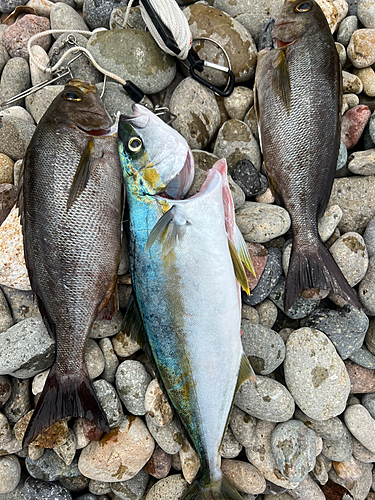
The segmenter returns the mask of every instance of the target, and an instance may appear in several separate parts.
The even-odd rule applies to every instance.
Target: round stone
[[[135,415],[143,415],[146,413],[145,404],[145,396],[147,388],[152,379],[145,369],[143,364],[134,360],[126,360],[120,364],[116,373],[116,388],[121,399],[128,411]]]
[[[113,384],[115,380],[115,374],[119,365],[119,361],[114,351],[113,346],[111,340],[107,338],[104,338],[99,341],[99,345],[102,351],[105,361],[105,365],[104,370],[102,374],[102,378],[108,382],[108,383]]]
[[[341,208],[337,205],[332,205],[327,208],[323,216],[319,219],[318,224],[318,229],[319,235],[323,242],[327,242],[334,232],[342,217],[342,212]]]
[[[333,345],[324,333],[314,329],[305,327],[294,331],[290,336],[286,344],[286,356],[284,364],[285,381],[296,403],[305,414],[317,420],[325,420],[339,414],[344,410],[350,389],[350,381],[343,362],[338,355]]]
[[[102,27],[109,29],[109,22],[112,11],[115,7],[126,6],[127,4],[127,0],[120,2],[114,0],[110,1],[106,1],[96,2],[93,0],[85,0],[83,3],[83,7],[82,12],[84,21],[85,21],[91,30]]]
[[[244,292],[242,295],[243,302],[248,305],[256,305],[264,301],[269,296],[270,292],[274,289],[278,282],[282,273],[281,256],[281,252],[276,248],[269,248],[266,262],[263,270],[254,288],[252,288],[250,296],[247,296]],[[263,256],[264,258],[264,252],[262,252]]]
[[[375,356],[363,346],[361,348],[353,353],[349,356],[349,359],[353,361],[359,365],[370,369],[375,369]]]
[[[337,34],[337,41],[345,46],[349,44],[351,37],[358,28],[358,20],[357,16],[351,15],[345,18],[340,24]]]
[[[365,368],[351,361],[345,361],[346,369],[350,379],[351,387],[350,394],[357,394],[370,393],[375,392],[375,371],[370,369]]]
[[[1,120],[2,126],[0,130],[0,153],[5,154],[15,161],[24,157],[26,150],[33,135],[36,127],[32,124],[21,119],[10,116],[4,116]]]
[[[346,60],[346,50],[344,46],[341,43],[337,42],[336,43],[336,49],[338,53],[341,66],[342,67],[344,67]]]
[[[161,427],[167,425],[172,421],[173,417],[173,412],[168,400],[156,379],[153,379],[150,383],[147,388],[145,396],[145,409],[148,414],[152,417],[153,422]]]
[[[358,291],[358,296],[361,303],[364,307],[367,313],[373,316],[375,315],[375,258],[374,256],[370,258],[368,268],[365,276],[361,282]],[[374,351],[370,348],[371,352]]]
[[[69,428],[69,432],[67,440],[59,446],[54,447],[55,452],[68,466],[73,462],[77,448],[77,444],[75,434],[73,430]],[[83,481],[76,481],[81,485]]]
[[[358,4],[357,12],[357,16],[359,20],[365,28],[375,28],[375,4],[374,0],[360,0]]]
[[[103,353],[98,345],[95,340],[89,339],[86,346],[85,355],[85,362],[87,369],[89,377],[92,380],[100,376],[104,369],[105,363]]]
[[[13,170],[14,162],[7,156],[3,154],[0,154],[0,184],[13,184]]]
[[[345,146],[349,149],[353,148],[358,142],[361,137],[366,125],[370,118],[371,112],[367,106],[361,104],[348,110],[344,115],[342,119],[341,126],[341,139]]]
[[[326,500],[326,496],[321,489],[309,474],[298,484],[298,486],[291,491],[292,498],[310,500]],[[320,1],[316,3],[321,3],[321,0]]]
[[[178,420],[174,419],[168,424],[161,427],[155,423],[153,417],[146,413],[146,420],[147,426],[151,434],[159,446],[168,454],[172,455],[180,451],[183,443],[183,431],[180,424]]]
[[[301,421],[308,427],[313,430],[316,435],[327,440],[336,441],[342,438],[345,432],[345,428],[344,425],[338,417],[333,417],[329,419],[322,421],[316,420],[311,418],[306,415],[297,407],[295,414],[295,418]]]
[[[186,481],[191,484],[196,476],[200,467],[200,463],[199,456],[190,444],[186,438],[183,441],[182,447],[179,453],[180,464],[183,475]],[[172,467],[173,465],[173,458],[172,460]]]
[[[348,56],[351,61],[356,68],[363,68],[371,66],[375,61],[375,29],[357,29],[353,34],[350,40],[347,51]]]
[[[72,500],[72,497],[69,491],[65,488],[57,484],[50,483],[29,477],[28,477],[24,485],[23,490],[23,494],[24,500],[35,500],[36,498],[46,500]]]
[[[253,494],[255,495],[263,492],[266,487],[266,482],[264,478],[257,468],[250,464],[239,460],[228,460],[226,459],[222,461],[221,469],[224,475],[228,480],[238,491],[249,494]]]
[[[375,254],[375,218],[369,222],[363,235],[363,239],[364,239],[369,258],[373,257]],[[370,262],[369,265],[370,267]]]
[[[252,441],[252,437],[255,431],[256,425],[256,419],[250,415],[244,412],[234,405],[232,411],[229,424],[234,436],[237,440],[242,446],[246,447],[250,446]]]
[[[36,123],[38,123],[53,101],[64,89],[64,85],[48,85],[40,90],[26,97],[25,101],[25,105],[28,111],[34,119]]]
[[[2,71],[0,87],[0,103],[26,90],[30,87],[30,72],[28,63],[23,57],[12,57],[5,65]],[[12,103],[13,106],[24,106],[24,99],[21,98]],[[16,158],[11,159],[18,159],[24,157],[21,155]],[[7,154],[5,151],[0,151],[3,152]]]
[[[361,402],[363,406],[367,409],[373,419],[375,419],[375,394],[367,394],[362,398]]]
[[[57,2],[52,7],[50,11],[50,17],[51,29],[58,30],[77,30],[90,31],[87,25],[82,18],[75,9],[65,3]],[[57,34],[53,34],[54,38],[57,38],[61,35]]]
[[[267,188],[268,184],[267,178],[260,173],[248,159],[245,159],[238,162],[235,167],[231,171],[231,175],[234,181],[240,186],[243,191],[245,195],[246,199],[248,199],[252,197],[265,192]]]
[[[26,457],[25,463],[27,470],[32,477],[45,481],[56,481],[62,478],[69,477],[75,477],[80,475],[77,465],[77,459],[73,460],[72,464],[68,465],[52,450],[46,450],[42,456],[42,457],[36,460],[31,460],[30,457]]]
[[[221,446],[220,453],[221,457],[228,459],[235,458],[241,453],[242,449],[242,445],[238,442],[230,428],[228,427],[224,436]]]
[[[17,197],[17,191],[16,187],[12,184],[5,183],[0,185],[0,226],[5,221],[12,210],[12,208],[15,204]],[[1,229],[2,233],[5,234],[4,228]],[[6,238],[9,242],[9,233]],[[2,261],[3,266],[3,270],[6,267]],[[7,222],[9,225],[9,220]]]
[[[111,488],[112,492],[116,494],[116,498],[123,500],[140,500],[143,496],[146,490],[149,480],[150,476],[143,470],[142,470],[132,478],[126,481],[121,482],[111,483]]]
[[[375,454],[375,420],[364,406],[358,404],[356,405],[352,405],[347,408],[344,414],[345,422],[349,430],[358,441],[366,448]]]
[[[369,149],[371,150],[357,152],[353,153],[349,158],[348,169],[353,173],[359,175],[375,175],[375,149]]]
[[[21,57],[28,60],[29,56],[27,48],[28,42],[31,37],[50,29],[50,22],[46,17],[38,16],[31,14],[26,14],[25,16],[18,18],[16,22],[8,27],[4,32],[2,38],[2,42],[5,48],[11,57]],[[40,46],[47,51],[51,43],[51,39],[50,34],[42,37],[38,38],[37,43]]]
[[[16,488],[20,480],[21,476],[21,468],[20,463],[18,459],[15,455],[8,455],[10,456],[0,457],[0,494],[10,493]]]
[[[274,325],[278,315],[278,310],[274,303],[267,299],[255,307],[259,315],[259,323],[264,326],[270,328]]]
[[[121,402],[114,388],[111,384],[106,381],[101,379],[94,381],[92,385],[100,403],[106,415],[110,428],[118,426],[121,422],[124,416],[122,408]]]
[[[245,115],[250,108],[254,103],[254,94],[252,90],[246,87],[240,86],[236,86],[229,97],[224,98],[224,105],[227,112],[230,118],[233,119],[243,120]]]
[[[148,492],[144,500],[179,500],[183,495],[188,488],[189,484],[184,480],[181,474],[175,474],[160,480],[153,485]]]
[[[298,420],[290,420],[290,421],[277,425],[272,433],[271,442],[272,451],[279,470],[286,478],[293,482],[301,482],[306,475],[315,468],[316,456],[316,434],[302,423]]]
[[[342,436],[338,439],[333,440],[329,439],[323,439],[323,447],[322,454],[327,458],[331,460],[343,462],[349,460],[352,454],[353,450],[353,439],[351,434],[345,426],[342,427],[344,431]]]
[[[309,315],[312,311],[316,309],[320,302],[320,300],[315,300],[314,297],[311,299],[307,299],[302,296],[298,296],[296,300],[292,305],[286,312],[284,308],[285,278],[282,275],[269,295],[270,300],[272,300],[277,307],[287,316],[292,319],[299,319],[304,318]]]
[[[123,318],[121,312],[117,310],[113,315],[110,320],[106,319],[100,320],[96,319],[93,324],[92,329],[90,333],[90,338],[96,339],[100,339],[118,334],[121,329],[121,326]]]
[[[238,226],[246,241],[252,242],[263,243],[267,242],[284,234],[289,230],[291,222],[290,217],[287,211],[281,207],[267,204],[252,202],[247,202],[236,212],[236,221]]]
[[[366,273],[369,261],[366,246],[362,236],[354,232],[350,232],[345,234],[335,241],[330,248],[331,253],[346,279],[351,286],[354,286],[362,280]]]
[[[343,92],[345,93],[349,93],[360,94],[363,90],[363,85],[360,79],[354,74],[344,71],[343,72]]]
[[[375,74],[374,70],[370,67],[366,68],[358,69],[354,69],[354,74],[359,77],[363,85],[363,90],[366,95],[370,97],[374,97],[375,95]]]

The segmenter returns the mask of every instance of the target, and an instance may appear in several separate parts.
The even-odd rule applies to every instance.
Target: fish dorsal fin
[[[133,293],[130,296],[128,304],[122,323],[121,328],[121,332],[127,336],[132,338],[143,350],[146,350],[146,337],[145,330],[142,318],[139,309],[138,305]]]
[[[273,63],[273,67],[274,69],[273,73],[272,82],[273,88],[275,92],[279,97],[283,103],[286,109],[288,116],[290,112],[291,102],[291,89],[289,73],[287,60],[286,59],[285,52],[283,49],[279,49],[278,55]]]
[[[237,246],[237,250],[239,254],[241,260],[247,269],[256,277],[255,271],[253,265],[247,246],[242,234],[237,225],[236,224]]]
[[[250,291],[245,271],[239,254],[232,241],[228,237],[228,244],[231,257],[233,265],[235,276],[240,285],[249,296]]]
[[[90,174],[100,157],[95,156],[95,144],[93,139],[89,139],[85,149],[83,152],[73,179],[72,185],[71,187],[67,204],[67,209],[70,209],[73,204],[82,193],[86,187]]]
[[[176,206],[174,205],[158,220],[151,232],[146,243],[145,250],[148,252],[157,240],[162,240],[162,257],[167,256],[176,246],[178,241],[182,238],[187,226],[189,223],[184,217],[179,214]],[[162,236],[166,228],[167,230],[164,240]]]

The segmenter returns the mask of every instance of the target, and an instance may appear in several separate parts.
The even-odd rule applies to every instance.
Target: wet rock
[[[162,500],[160,499],[176,500],[180,499],[185,492],[188,488],[188,484],[183,478],[181,474],[176,474],[160,480],[153,485],[148,492],[144,500]]]
[[[98,442],[91,442],[82,452],[80,456],[78,466],[81,473],[87,477],[97,480],[107,482],[118,482],[130,479],[138,473],[150,458],[154,449],[154,442],[144,423],[138,417],[126,416],[119,427],[112,429],[109,434],[104,435]]]
[[[156,379],[155,379],[150,382],[147,388],[145,396],[145,409],[152,419],[153,423],[161,427],[167,425],[172,422],[173,416],[173,412],[168,400]]]
[[[299,319],[304,318],[317,308],[321,300],[316,300],[306,299],[301,296],[300,295],[297,299],[287,311],[284,310],[284,301],[285,283],[285,279],[282,275],[269,295],[269,299],[273,301],[276,306],[282,311],[290,318],[295,319]]]
[[[375,392],[375,371],[363,367],[351,361],[345,361],[346,369],[350,379],[351,388],[350,391],[352,394],[356,394],[371,393]]]
[[[343,424],[339,418],[335,417],[322,421],[313,419],[304,414],[301,410],[297,408],[295,414],[295,418],[301,421],[308,427],[312,429],[315,433],[318,436],[325,439],[335,441],[341,439],[345,432],[345,429]]]
[[[301,422],[297,420],[290,420],[290,421],[277,425],[272,433],[271,440],[271,444],[272,452],[280,472],[289,480],[293,482],[301,482],[306,475],[315,468],[316,456],[316,434]]]
[[[320,331],[309,328],[300,328],[291,334],[286,344],[286,356],[284,366],[285,381],[296,403],[305,414],[317,420],[326,420],[343,412],[350,389],[350,381],[343,363],[329,339]]]
[[[234,119],[226,121],[219,130],[214,148],[214,154],[220,158],[224,157],[227,161],[229,173],[233,170],[240,161],[246,160],[250,161],[259,172],[261,164],[260,148],[249,127],[244,122]]]
[[[32,477],[45,481],[55,481],[65,477],[74,477],[80,475],[77,465],[77,459],[74,460],[69,466],[60,458],[57,455],[53,450],[46,450],[41,458],[37,460],[32,460],[28,457],[26,458],[25,463],[27,470]]]
[[[281,257],[281,252],[276,248],[269,248],[266,264],[257,284],[251,291],[250,296],[243,294],[243,301],[245,304],[254,306],[264,301],[277,284],[280,278],[282,272]]]
[[[28,477],[24,485],[23,490],[23,494],[24,500],[33,500],[37,498],[41,500],[72,500],[72,497],[69,491],[65,488],[57,484],[50,483],[29,477]]]
[[[151,377],[146,371],[144,367],[140,362],[133,360],[127,360],[120,364],[116,373],[116,387],[120,397],[128,411],[135,415],[143,415],[146,413],[145,404],[145,396],[148,385],[151,381]]]
[[[349,430],[358,441],[366,448],[375,454],[375,420],[364,406],[357,404],[359,405],[352,405],[347,408],[344,414],[345,422]]]
[[[242,334],[241,338],[244,351],[249,360],[251,365],[256,373],[262,375],[266,375],[274,371],[283,361],[285,357],[285,349],[284,342],[278,334],[269,328],[258,324],[252,324],[247,320],[242,320],[241,325]]]
[[[163,478],[167,476],[171,468],[171,455],[166,453],[157,445],[154,450],[153,454],[150,459],[144,467],[144,471],[157,479]]]
[[[267,377],[257,376],[255,382],[249,381],[245,381],[241,386],[235,398],[235,405],[248,414],[266,421],[275,422],[282,422],[288,420],[292,417],[295,408],[293,399],[288,391],[283,385],[276,381]]]
[[[344,433],[338,440],[323,439],[323,447],[322,454],[327,458],[336,462],[349,460],[352,454],[353,450],[353,440],[352,436],[348,430],[344,425]]]
[[[252,242],[263,243],[267,242],[282,235],[288,231],[291,223],[289,215],[287,211],[281,207],[267,204],[252,202],[245,202],[244,206],[237,211],[236,216],[236,221],[238,226],[246,241]]]
[[[118,426],[122,420],[124,416],[121,403],[119,398],[114,388],[111,384],[106,381],[101,379],[93,382],[93,387],[100,403],[106,415],[110,428]]]
[[[257,468],[250,464],[239,460],[228,460],[226,459],[222,461],[222,471],[224,475],[233,486],[240,492],[251,494],[258,494],[263,492],[266,487],[266,482],[264,478],[257,469]]]
[[[149,474],[142,470],[132,478],[126,481],[121,482],[111,483],[111,488],[112,492],[116,494],[118,499],[125,500],[140,500],[143,496],[146,490],[149,480]]]
[[[240,186],[243,191],[245,195],[246,199],[248,199],[254,196],[265,192],[268,186],[268,182],[266,177],[259,173],[259,172],[249,160],[245,159],[238,162],[235,167],[231,171],[231,175],[234,181]]]
[[[350,40],[347,50],[348,57],[356,68],[362,68],[370,66],[375,62],[375,29],[357,29],[353,34]]]
[[[31,14],[26,14],[24,17],[18,18],[16,22],[7,28],[4,32],[2,38],[2,42],[11,57],[21,57],[27,60],[29,59],[27,45],[30,38],[35,35],[50,29],[50,22],[46,17],[38,16]],[[37,44],[47,51],[51,42],[51,35],[47,35],[37,39]]]
[[[11,380],[12,384],[11,395],[8,400],[3,407],[2,410],[8,419],[10,424],[14,424],[27,413],[30,409],[29,379],[22,380],[20,379],[12,378]]]
[[[153,419],[149,414],[146,414],[146,420],[147,426],[152,436],[160,447],[168,454],[172,455],[180,451],[183,441],[183,432],[181,427],[178,421],[174,419],[167,425],[161,427],[156,424]]]

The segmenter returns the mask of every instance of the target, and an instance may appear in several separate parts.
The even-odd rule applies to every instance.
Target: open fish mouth
[[[177,200],[185,196],[190,188],[191,184],[192,184],[191,180],[194,175],[194,165],[192,155],[190,151],[188,151],[186,157],[185,162],[182,168],[178,174],[169,182],[165,190],[157,194],[157,196],[168,199]]]

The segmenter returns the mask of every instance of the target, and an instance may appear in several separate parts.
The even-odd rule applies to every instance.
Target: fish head
[[[141,195],[149,195],[164,194],[166,198],[177,199],[183,198],[191,186],[194,176],[194,163],[191,151],[185,139],[175,130],[165,123],[151,111],[140,105],[134,104],[132,108],[134,116],[120,116],[118,131],[119,143],[119,151],[123,172],[127,185],[131,186],[131,190]]]
[[[328,27],[328,23],[320,7],[315,0],[286,0],[283,6],[279,17],[276,19],[272,34],[278,48],[288,45],[302,37],[307,33],[315,33],[324,30]]]
[[[76,127],[88,134],[93,135],[103,135],[109,132],[113,123],[102,102],[97,93],[94,85],[88,83],[78,79],[72,79],[67,82],[63,91],[59,95],[53,103],[52,109],[50,112],[55,121],[62,121],[73,127]]]

